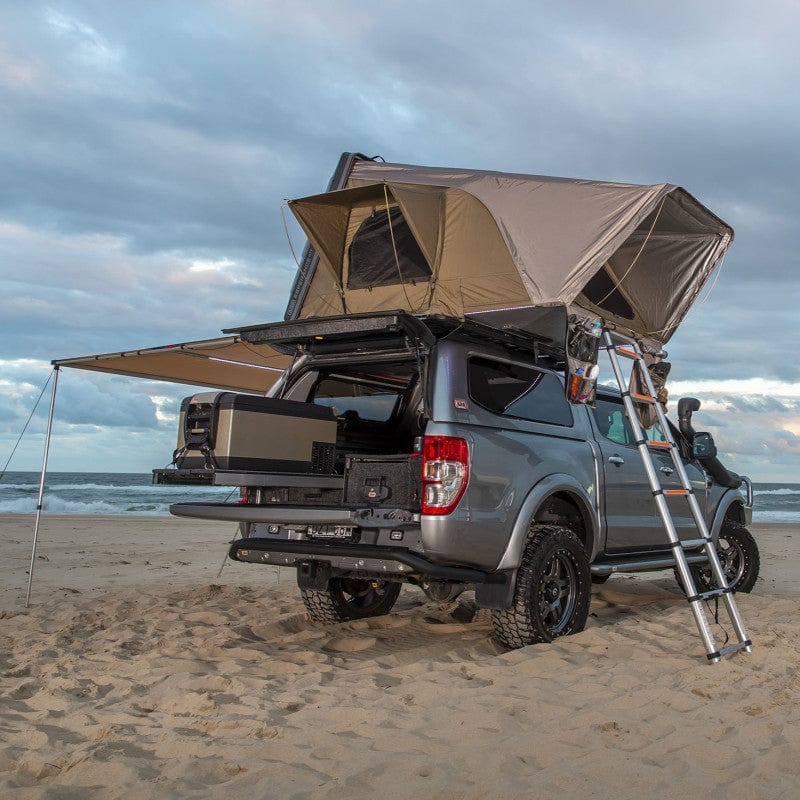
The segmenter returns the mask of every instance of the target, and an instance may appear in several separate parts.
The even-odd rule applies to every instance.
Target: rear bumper
[[[380,572],[399,575],[419,575],[435,579],[471,583],[491,583],[494,575],[470,568],[436,565],[406,548],[346,543],[331,543],[308,540],[267,539],[258,537],[235,540],[229,550],[229,557],[235,561],[295,565],[299,562],[314,560],[324,561],[339,569],[361,572]],[[498,583],[506,579],[502,576],[497,576]]]

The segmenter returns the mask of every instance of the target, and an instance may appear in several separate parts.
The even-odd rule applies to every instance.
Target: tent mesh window
[[[395,207],[387,214],[385,210],[377,210],[361,224],[353,239],[349,249],[349,266],[347,282],[348,290],[391,285],[420,280],[427,281],[431,275],[431,270],[400,209]]]
[[[604,268],[594,275],[583,288],[582,293],[587,299],[598,307],[618,317],[630,320],[634,320],[634,311],[626,299],[616,287],[616,283]]]

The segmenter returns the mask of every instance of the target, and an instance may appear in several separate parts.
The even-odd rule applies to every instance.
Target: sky
[[[388,161],[641,183],[679,183],[736,229],[736,240],[705,294],[669,344],[672,398],[693,394],[704,403],[694,426],[714,432],[725,465],[758,481],[800,481],[800,359],[794,349],[800,332],[800,146],[800,50],[800,7],[791,2],[549,2],[530,0],[492,4],[467,0],[354,2],[244,0],[0,2],[0,445],[1,470],[56,359],[214,337],[224,328],[282,319],[296,267],[280,210],[285,200],[323,191],[342,151],[379,155]],[[60,374],[50,462],[51,470],[145,472],[168,463],[176,440],[177,409],[188,387],[65,369]],[[8,469],[39,470],[49,394],[45,395]],[[298,254],[305,242],[296,225],[287,229]]]

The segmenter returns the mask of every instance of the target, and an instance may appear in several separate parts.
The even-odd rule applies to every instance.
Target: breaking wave
[[[169,515],[169,505],[178,502],[222,502],[232,493],[230,487],[190,487],[153,485],[149,474],[57,473],[48,473],[43,501],[43,511],[53,514],[95,515]],[[35,514],[38,493],[39,473],[7,473],[5,481],[0,481],[0,514]]]

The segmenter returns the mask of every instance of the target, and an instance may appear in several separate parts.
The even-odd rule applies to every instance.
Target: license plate
[[[311,538],[328,539],[350,539],[354,538],[355,528],[347,526],[337,525],[311,525],[308,530],[308,534]]]

